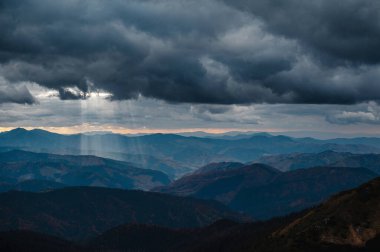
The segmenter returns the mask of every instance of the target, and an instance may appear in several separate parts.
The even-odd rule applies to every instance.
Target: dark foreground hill
[[[43,153],[36,153],[17,150],[0,153],[0,183],[4,184],[8,184],[11,189],[23,188],[17,183],[29,180],[34,180],[37,188],[38,181],[50,181],[60,183],[69,186],[98,186],[128,189],[149,189],[153,187],[168,184],[170,181],[167,175],[161,172],[152,170],[138,168],[129,163],[92,156],[59,155]],[[39,187],[43,188],[43,184],[40,183]]]
[[[14,182],[14,180],[5,178],[3,176],[2,180],[3,180],[0,184],[0,192],[5,192],[13,190],[16,191],[20,191],[39,192],[46,191],[68,187],[64,184],[52,181],[44,180],[34,180],[36,179],[27,180],[19,182]]]
[[[113,228],[94,238],[84,241],[76,242],[70,241],[44,234],[27,231],[20,231],[0,232],[0,247],[1,251],[81,251],[111,251],[115,252],[128,251],[160,252],[195,251],[248,251],[254,242],[265,239],[266,235],[270,232],[294,219],[294,217],[289,218],[277,219],[273,221],[243,224],[228,220],[220,220],[208,226],[197,228],[175,229],[153,225],[137,224],[129,224],[123,225]]]
[[[48,252],[52,251],[59,252],[72,252],[89,251],[84,247],[62,239],[52,236],[45,234],[38,233],[29,231],[8,231],[6,232],[0,232],[0,251],[9,252]]]
[[[339,193],[320,205],[312,209],[285,217],[270,220],[264,222],[244,223],[222,220],[205,227],[195,228],[178,229],[151,225],[131,224],[123,225],[113,228],[94,238],[82,242],[82,247],[56,238],[39,234],[19,232],[0,233],[0,248],[4,248],[4,244],[11,244],[15,248],[21,248],[11,251],[32,251],[24,246],[48,248],[55,252],[68,247],[67,251],[118,251],[140,251],[151,252],[172,251],[201,252],[205,251],[234,252],[301,252],[305,251],[320,252],[375,252],[380,251],[380,177],[355,189]],[[26,243],[17,243],[16,241],[26,241]]]
[[[345,190],[353,188],[378,176],[377,174],[364,168],[330,167],[318,167],[287,172],[281,172],[269,166],[261,164],[253,164],[238,168],[223,170],[214,169],[203,173],[198,173],[187,176],[175,181],[168,186],[155,189],[161,192],[184,196],[190,196],[203,199],[212,199],[217,200],[231,207],[232,209],[246,213],[250,215],[255,219],[268,219],[277,216],[284,215],[304,209],[318,204],[335,193]]]
[[[240,215],[234,213],[220,203],[189,198],[172,196],[158,193],[89,187],[78,187],[76,188],[66,188],[48,192],[38,193],[12,191],[0,194],[0,231],[5,231],[18,229],[34,231],[58,236],[64,238],[77,240],[97,235],[113,227],[127,223],[135,223],[150,224],[173,228],[194,227],[203,226],[224,218],[236,220],[245,219]]]
[[[142,227],[122,226],[109,231],[92,241],[93,245],[102,248],[115,249],[112,251],[124,251],[138,248],[143,251],[227,251],[284,252],[319,251],[337,252],[350,251],[355,252],[374,251],[380,251],[380,177],[355,189],[338,194],[316,208],[295,215],[263,222],[244,224],[221,222],[204,228],[191,230],[177,230],[161,229],[157,227]],[[133,241],[122,243],[123,238],[128,240],[132,237],[137,239]],[[148,240],[144,239],[143,234],[147,234]],[[162,239],[163,243],[157,242]]]
[[[245,249],[249,249],[253,241],[265,238],[262,234],[266,234],[277,227],[281,226],[282,221],[277,221],[262,223],[250,223],[242,224],[226,220],[222,220],[202,228],[186,229],[174,229],[145,225],[123,225],[110,230],[90,241],[87,246],[95,250],[108,251],[152,251],[159,252],[192,251],[240,251]]]
[[[291,250],[300,247],[300,243],[304,244],[305,248],[312,247],[317,247],[322,244],[328,246],[350,246],[359,248],[365,246],[369,242],[368,246],[379,244],[380,239],[380,177],[355,189],[341,193],[333,197],[318,207],[309,212],[305,215],[295,220],[285,227],[273,233],[273,241],[277,241],[278,244],[285,245]]]

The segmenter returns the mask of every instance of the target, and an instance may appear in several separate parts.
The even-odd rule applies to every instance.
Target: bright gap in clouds
[[[29,129],[38,128],[59,133],[68,134],[97,131],[127,134],[176,133],[201,131],[209,133],[223,133],[231,131],[278,132],[306,132],[302,135],[312,135],[316,132],[328,133],[331,137],[335,131],[348,135],[363,135],[363,131],[369,135],[376,135],[380,134],[378,126],[380,122],[380,108],[376,103],[372,102],[353,105],[310,105],[282,104],[228,105],[219,105],[180,103],[173,104],[160,100],[142,97],[124,101],[110,101],[110,94],[106,92],[89,92],[87,99],[69,100],[59,100],[57,91],[48,89],[33,83],[21,83],[28,89],[38,102],[32,105],[26,105],[10,103],[1,104],[0,117],[0,131],[5,131],[18,127],[23,127]],[[89,149],[92,145],[101,143],[89,143],[84,140],[82,144],[83,149]],[[140,148],[136,142],[136,149]]]

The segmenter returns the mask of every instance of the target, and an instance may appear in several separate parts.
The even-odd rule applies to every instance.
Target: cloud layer
[[[34,82],[57,91],[61,99],[86,99],[91,91],[102,90],[110,93],[115,101],[143,96],[178,103],[234,104],[267,103],[348,104],[380,100],[380,5],[377,1],[365,0],[332,1],[328,0],[304,1],[299,0],[281,1],[277,0],[237,1],[195,0],[128,0],[93,1],[24,0],[20,1],[2,0],[0,6],[0,75],[9,83],[8,88],[0,89],[0,102],[33,103],[33,97],[29,97],[27,88],[14,88],[13,84],[25,81]]]
[[[37,102],[26,86],[27,85],[19,84],[15,84],[11,85],[8,81],[3,78],[0,77],[0,104],[7,103],[31,104],[33,104]]]
[[[313,50],[317,57],[323,56],[329,58],[330,63],[345,63],[343,62],[357,63],[378,64],[380,61],[380,53],[379,49],[380,41],[380,2],[372,0],[348,0],[344,1],[336,0],[317,0],[313,1],[293,0],[284,1],[280,0],[256,0],[254,1],[242,0],[231,1],[227,0],[225,2],[241,9],[249,12],[265,21],[267,29],[276,34],[280,34],[290,38],[294,38],[309,49]],[[334,59],[342,62],[333,62]]]

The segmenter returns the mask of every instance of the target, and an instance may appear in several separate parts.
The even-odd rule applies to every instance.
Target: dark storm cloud
[[[81,1],[24,0],[20,1],[2,0],[0,6],[0,75],[11,82],[30,81],[57,90],[62,99],[83,99],[87,97],[89,90],[101,89],[110,92],[114,100],[132,99],[139,96],[152,97],[171,102],[209,103],[220,104],[264,103],[341,103],[348,104],[371,100],[379,100],[380,96],[378,81],[380,77],[379,56],[378,18],[375,1],[349,1],[335,4],[325,1],[313,1],[313,4],[299,1],[242,1],[232,7],[216,0],[179,0]],[[350,12],[351,20],[345,20]]]
[[[25,86],[20,87],[16,88],[11,87],[3,89],[0,88],[0,104],[3,103],[14,103],[27,104],[31,104],[36,103],[36,101],[29,91]]]
[[[380,2],[375,0],[316,0],[312,1],[296,0],[257,0],[253,1],[243,0],[239,0],[233,1],[225,0],[225,2],[241,9],[247,11],[264,20],[267,26],[272,32],[296,39],[305,45],[316,50],[318,54],[324,53],[327,56],[356,63],[378,64],[380,61]]]
[[[73,100],[86,99],[87,95],[86,93],[78,89],[63,88],[59,88],[58,92],[59,96],[62,100]]]
[[[7,103],[31,104],[33,104],[37,102],[36,100],[25,85],[10,85],[7,81],[0,77],[0,104]]]

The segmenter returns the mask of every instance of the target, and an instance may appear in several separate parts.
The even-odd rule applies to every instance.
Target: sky
[[[307,132],[325,132],[358,135],[380,135],[380,2],[375,0],[317,0],[313,1],[293,0],[122,0],[66,0],[0,0],[0,115],[0,132],[17,127],[40,128],[62,133],[74,133],[86,131],[111,131],[121,133],[141,133],[203,131],[215,133],[230,131]]]

